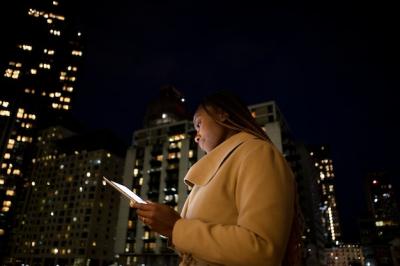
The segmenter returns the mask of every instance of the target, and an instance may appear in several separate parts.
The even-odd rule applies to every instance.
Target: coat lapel
[[[190,168],[184,180],[187,185],[191,187],[195,185],[203,186],[207,184],[213,178],[220,167],[228,156],[241,144],[248,139],[255,138],[254,136],[244,132],[240,132],[232,136],[216,147],[211,152],[204,156]]]

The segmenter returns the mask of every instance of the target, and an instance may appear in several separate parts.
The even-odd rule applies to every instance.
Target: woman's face
[[[217,123],[215,119],[219,119],[222,121],[225,113],[217,113],[215,109],[211,107],[207,107],[208,111],[214,116],[210,116],[200,105],[193,117],[194,126],[197,132],[195,139],[201,149],[207,153],[208,153],[225,140],[233,134],[232,130],[226,128]]]

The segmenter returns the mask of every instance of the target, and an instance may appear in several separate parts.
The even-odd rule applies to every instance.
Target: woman
[[[182,257],[181,265],[296,265],[299,261],[299,232],[297,219],[295,181],[292,173],[285,159],[270,141],[267,135],[256,123],[246,106],[235,96],[227,92],[219,92],[206,97],[195,113],[193,121],[197,132],[195,140],[206,155],[190,168],[184,182],[192,188],[180,215],[168,206],[156,203],[142,204],[133,204],[140,219],[155,231],[169,238],[173,247]]]

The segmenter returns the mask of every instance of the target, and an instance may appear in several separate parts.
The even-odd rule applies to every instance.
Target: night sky
[[[134,130],[141,129],[147,102],[158,95],[160,87],[169,84],[173,85],[184,94],[189,105],[212,91],[219,89],[229,89],[241,96],[248,105],[271,100],[276,101],[296,138],[310,144],[325,143],[331,145],[334,168],[336,173],[339,211],[344,224],[344,233],[346,239],[357,239],[356,220],[363,211],[362,179],[368,171],[395,170],[399,156],[398,98],[393,95],[399,87],[398,34],[398,17],[393,6],[384,6],[379,2],[372,3],[348,1],[274,2],[268,5],[255,4],[250,1],[168,1],[75,1],[80,7],[73,10],[78,17],[86,43],[84,63],[75,100],[74,113],[87,125],[97,128],[110,128],[128,144]]]

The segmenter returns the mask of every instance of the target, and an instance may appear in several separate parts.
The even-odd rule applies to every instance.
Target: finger
[[[142,210],[154,210],[156,206],[156,205],[151,203],[145,204],[139,203],[135,203],[135,208]]]
[[[134,201],[130,201],[130,207],[133,208],[137,208],[137,203]]]
[[[144,217],[149,218],[151,217],[153,212],[151,211],[143,210],[139,209],[138,208],[136,212],[137,214],[138,215]]]
[[[146,218],[142,216],[138,216],[138,219],[145,224],[146,222]]]

